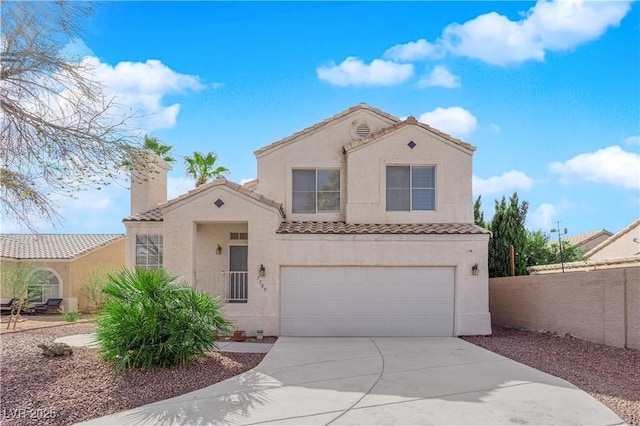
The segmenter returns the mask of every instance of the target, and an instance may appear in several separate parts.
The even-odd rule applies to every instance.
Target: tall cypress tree
[[[495,205],[495,212],[493,217],[489,224],[489,228],[493,234],[489,242],[489,277],[504,277],[510,275],[510,246],[513,245],[515,254],[515,271],[516,275],[526,275],[527,259],[525,255],[525,251],[527,242],[527,231],[524,226],[528,209],[528,201],[519,202],[518,196],[515,192],[507,201],[504,195],[500,201],[496,200]]]

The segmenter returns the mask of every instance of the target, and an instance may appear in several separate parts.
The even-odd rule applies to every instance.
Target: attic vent
[[[367,137],[370,133],[370,128],[368,124],[364,123],[365,124],[361,124],[356,127],[356,134],[362,138]]]
[[[350,128],[350,134],[351,138],[355,141],[366,137],[371,134],[371,129],[368,123],[363,119],[359,119],[352,122]]]

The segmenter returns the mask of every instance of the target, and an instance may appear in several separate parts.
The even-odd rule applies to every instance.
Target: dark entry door
[[[229,302],[234,303],[246,303],[247,299],[248,283],[248,246],[230,246],[229,268],[230,272],[229,283]]]

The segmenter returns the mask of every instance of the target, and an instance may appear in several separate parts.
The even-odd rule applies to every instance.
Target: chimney
[[[170,166],[156,154],[150,150],[144,150],[142,157],[143,164],[136,166],[134,163],[131,173],[131,188],[130,192],[131,200],[131,215],[133,215],[156,208],[159,204],[167,201],[167,174]]]

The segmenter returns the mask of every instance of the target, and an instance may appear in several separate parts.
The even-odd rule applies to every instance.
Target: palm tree
[[[152,150],[155,153],[167,163],[170,164],[176,161],[171,152],[174,146],[166,145],[162,144],[156,137],[150,136],[145,135],[144,148]]]
[[[221,166],[216,166],[216,162],[218,159],[217,155],[213,152],[209,152],[205,155],[195,150],[192,157],[185,157],[185,162],[187,166],[186,172],[188,176],[193,177],[196,181],[195,187],[198,187],[206,183],[210,178],[214,178],[229,172],[228,168]]]

